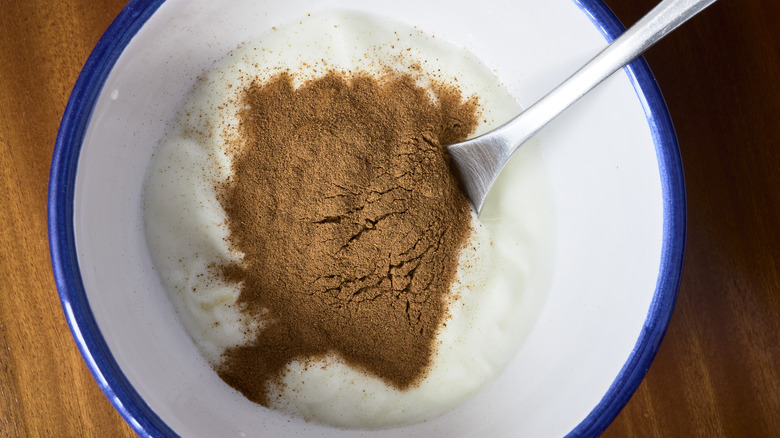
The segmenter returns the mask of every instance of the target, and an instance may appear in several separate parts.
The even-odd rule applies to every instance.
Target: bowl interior
[[[119,55],[114,65],[92,65],[94,76],[82,80],[82,86],[95,88],[95,102],[69,106],[63,126],[77,126],[60,132],[57,149],[69,148],[77,157],[72,166],[55,158],[51,193],[55,203],[72,203],[72,243],[63,236],[70,232],[67,210],[53,209],[52,249],[58,285],[74,335],[99,383],[132,426],[141,434],[176,433],[185,436],[291,436],[309,432],[318,436],[362,435],[360,431],[341,431],[287,418],[257,406],[226,386],[208,366],[181,326],[152,265],[144,236],[142,198],[146,167],[183,97],[204,70],[240,43],[260,37],[267,29],[321,10],[350,9],[403,21],[471,50],[494,70],[521,105],[528,106],[607,44],[603,32],[617,26],[599,2],[560,0],[534,0],[467,2],[292,0],[284,2],[244,0],[224,2],[170,0],[161,5],[133,2],[104,37],[103,60]],[[520,291],[544,296],[526,340],[506,371],[475,398],[438,419],[406,428],[373,432],[379,436],[562,436],[576,429],[606,426],[642,377],[666,325],[679,278],[682,232],[679,226],[683,208],[680,185],[669,188],[669,180],[681,177],[674,140],[658,93],[642,64],[615,75],[541,132],[518,156],[531,156],[548,183],[555,230],[542,271],[551,273],[545,291]],[[67,267],[61,260],[73,254],[77,263]],[[62,185],[75,179],[75,185],[65,190]]]

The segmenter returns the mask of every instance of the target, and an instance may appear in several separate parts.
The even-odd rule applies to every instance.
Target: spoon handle
[[[512,140],[508,145],[510,157],[523,143],[555,117],[600,83],[646,50],[659,40],[696,14],[717,0],[664,0],[639,21],[571,76],[521,114],[501,127],[502,134]]]
[[[513,153],[526,141],[545,125],[601,82],[673,30],[717,0],[664,0],[639,21],[565,81],[519,115],[498,128],[474,139],[450,145],[448,149],[460,174],[464,189],[476,212],[480,212],[486,196],[497,176]]]

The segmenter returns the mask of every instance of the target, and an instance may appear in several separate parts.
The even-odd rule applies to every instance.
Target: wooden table
[[[721,1],[655,47],[646,56],[658,80],[676,126],[686,174],[689,209],[687,249],[682,286],[668,332],[656,359],[639,389],[604,435],[610,437],[780,437],[780,24],[780,4],[777,0]],[[49,166],[56,132],[68,95],[92,47],[122,7],[123,0],[0,0],[0,267],[0,437],[116,437],[133,435],[92,379],[70,335],[57,297],[50,266],[46,230],[46,198]],[[632,23],[649,10],[657,0],[606,0],[623,22]]]

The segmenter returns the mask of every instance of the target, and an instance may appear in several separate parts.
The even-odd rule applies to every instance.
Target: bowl
[[[49,235],[53,269],[63,308],[74,338],[97,383],[121,415],[140,436],[478,436],[590,436],[603,432],[637,388],[660,344],[672,310],[680,280],[685,230],[685,196],[682,169],[672,125],[652,73],[642,59],[632,62],[548,126],[518,152],[519,169],[544,174],[548,216],[526,210],[527,223],[543,223],[551,231],[541,261],[528,263],[525,286],[517,292],[531,304],[522,316],[526,332],[516,354],[501,375],[458,408],[420,424],[374,431],[337,429],[289,418],[251,403],[222,382],[203,359],[179,321],[152,263],[144,233],[143,194],[146,169],[184,95],[213,63],[243,42],[255,40],[274,27],[323,10],[352,10],[407,23],[472,52],[491,67],[520,105],[527,107],[620,34],[624,27],[599,0],[485,1],[476,8],[472,2],[387,2],[344,0],[274,2],[239,0],[233,2],[131,0],[99,41],[77,81],[63,117],[52,162],[48,205]],[[518,194],[530,189],[518,186]]]

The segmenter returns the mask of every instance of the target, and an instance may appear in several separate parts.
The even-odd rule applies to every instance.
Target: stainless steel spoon
[[[509,158],[518,150],[520,146],[544,126],[594,87],[642,53],[656,42],[716,0],[664,0],[644,17],[570,77],[518,116],[496,129],[473,139],[451,145],[447,147],[459,172],[465,191],[478,215],[481,211],[486,195]]]

